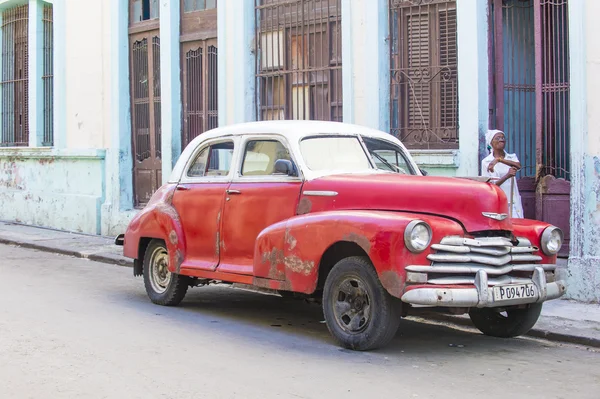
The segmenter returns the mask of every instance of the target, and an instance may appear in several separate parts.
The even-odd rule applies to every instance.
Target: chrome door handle
[[[237,190],[233,190],[227,189],[226,192],[228,194],[241,194],[241,191]]]
[[[175,190],[184,191],[190,190],[190,187],[181,185],[178,185]]]

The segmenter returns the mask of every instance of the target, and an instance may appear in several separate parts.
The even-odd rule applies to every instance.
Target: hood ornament
[[[482,212],[482,215],[485,217],[500,221],[504,220],[509,216],[505,213],[500,213],[502,214],[497,213],[487,212]]]

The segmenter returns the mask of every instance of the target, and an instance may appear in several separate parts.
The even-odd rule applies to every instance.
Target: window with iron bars
[[[1,121],[2,128],[0,146],[29,146],[29,128],[28,111],[29,107],[28,88],[29,71],[28,66],[28,27],[29,9],[28,4],[2,11],[2,57],[0,89],[2,98]]]
[[[218,62],[217,17],[216,0],[182,0],[181,17],[181,33],[180,37],[181,49],[181,72],[183,120],[182,127],[182,147],[187,146],[191,140],[203,133],[218,126]]]
[[[341,24],[341,0],[255,0],[257,45],[256,70],[257,120],[287,119],[304,119],[334,121],[342,121],[342,61]]]
[[[457,65],[457,25],[455,0],[436,0],[432,1],[414,0],[390,0],[390,29],[391,71],[390,90],[391,133],[398,137],[410,149],[449,149],[458,148],[458,88]]]
[[[53,117],[53,43],[53,6],[49,4],[45,4],[43,11],[43,76],[44,116],[44,128],[42,145],[47,146],[51,146],[54,144]]]

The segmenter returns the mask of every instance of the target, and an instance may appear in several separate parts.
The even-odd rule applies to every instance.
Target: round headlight
[[[541,248],[544,253],[549,256],[556,255],[560,251],[563,241],[563,232],[558,228],[554,226],[549,226],[543,231],[541,238]]]
[[[432,232],[430,226],[423,221],[419,220],[414,220],[408,224],[405,230],[404,236],[404,240],[407,247],[411,252],[418,253],[424,251],[429,245],[431,241],[432,236]]]

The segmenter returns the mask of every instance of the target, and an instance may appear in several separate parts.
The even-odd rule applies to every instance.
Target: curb
[[[600,348],[600,339],[576,335],[553,332],[548,330],[532,328],[531,330],[523,335],[536,338],[542,338],[551,341],[563,342],[593,347]],[[462,317],[443,314],[433,314],[429,313],[418,316],[427,319],[445,322],[459,326],[463,326],[475,328],[470,319]]]
[[[115,264],[120,266],[131,267],[133,266],[133,260],[126,258],[117,256],[110,254],[103,254],[95,253],[89,254],[73,250],[61,248],[46,246],[41,243],[24,241],[14,240],[0,237],[0,244],[13,245],[25,248],[38,250],[46,252],[60,254],[73,257],[92,260],[93,261],[110,264]]]

